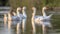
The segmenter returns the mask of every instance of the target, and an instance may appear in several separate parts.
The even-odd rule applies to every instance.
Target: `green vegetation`
[[[60,0],[17,0],[19,1],[15,0],[9,0],[10,6],[11,6],[15,8],[19,6],[27,6],[28,8],[34,6],[38,9],[42,8],[42,6],[46,6],[53,7],[60,7]]]
[[[19,6],[23,7],[21,6],[27,6],[28,8],[34,6],[38,8],[39,10],[42,6],[46,6],[55,7],[60,7],[60,0],[0,0],[0,5],[6,4],[5,5],[5,6],[9,6],[9,5],[14,8],[18,7]]]
[[[60,0],[0,0],[0,7],[2,5],[6,6],[10,6],[9,5],[14,8],[18,7],[19,6],[23,7],[21,6],[27,6],[29,8],[33,6],[34,6],[38,9],[42,8],[42,6],[46,6],[53,7],[60,7]]]
[[[9,4],[8,0],[0,0],[0,6],[9,6]]]

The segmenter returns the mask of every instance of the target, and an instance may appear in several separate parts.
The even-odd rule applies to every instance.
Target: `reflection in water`
[[[4,21],[4,27],[8,29],[9,32],[11,32],[12,28],[16,27],[16,32],[17,34],[21,34],[21,27],[22,24],[23,33],[24,34],[24,33],[26,26],[26,19],[24,19],[22,23],[21,25],[21,23],[20,21],[8,21],[8,23],[7,25],[7,21]],[[8,25],[8,27],[6,26]]]
[[[7,27],[4,27],[1,33],[2,34],[11,34],[11,30],[10,32]]]
[[[17,28],[16,26],[17,32],[17,34],[21,34],[21,30],[20,26],[21,28],[21,23],[17,23]]]
[[[4,14],[4,26],[6,26],[7,22],[7,16],[8,15]]]
[[[11,26],[7,27],[7,20],[4,20],[4,27],[2,28],[3,30],[1,31],[5,32],[0,34],[11,34],[11,30],[10,29],[9,31],[10,27]],[[9,23],[8,25],[10,25]]]
[[[4,21],[4,25],[6,28],[7,24],[7,21],[5,19]]]
[[[26,29],[25,30],[26,26],[26,19],[23,19],[22,23],[20,20],[17,24],[17,28],[16,26],[17,30],[17,34],[21,34],[21,26],[22,28],[23,34],[24,34],[24,33]]]
[[[36,34],[36,32],[31,33],[34,34]]]
[[[52,26],[50,22],[50,20],[46,21],[40,21],[40,23],[42,23],[42,24],[38,24],[38,26],[42,25],[40,26],[42,26],[42,34],[47,34],[49,32],[46,32],[50,29],[48,28],[52,28]],[[37,23],[36,25],[34,22],[32,21],[34,24],[33,23],[34,29],[33,30],[33,34],[36,34],[36,27]]]
[[[44,34],[48,33],[46,31],[45,25],[42,25],[43,34]]]
[[[8,21],[8,30],[10,30],[11,29],[12,21]]]
[[[16,33],[19,34],[21,33],[21,27],[20,29],[21,25],[21,22],[19,21],[8,21],[8,28],[10,32],[11,28],[16,28]]]
[[[11,26],[15,26],[16,28],[16,32],[17,34],[21,34],[21,22],[19,21],[8,21],[8,31],[11,32]],[[22,25],[23,32],[24,31],[26,27],[26,25],[25,20],[24,18]],[[45,26],[43,26],[43,34],[45,34],[46,33],[45,28]],[[7,25],[6,21],[4,21],[5,25]],[[36,34],[36,32],[33,32],[33,34]],[[24,32],[22,33],[25,34]],[[6,27],[6,29],[7,29],[7,28]]]
[[[50,30],[48,29],[53,27],[52,26],[50,22],[50,20],[46,21],[40,21],[43,23],[42,26],[42,32],[43,34],[47,34],[48,32],[46,31]],[[48,27],[49,28],[47,28],[47,27]]]
[[[26,19],[23,19],[22,26],[23,32],[25,32],[26,28]]]
[[[59,15],[55,15],[53,16],[53,21],[51,21],[53,25],[54,28],[54,31],[49,30],[49,34],[60,34],[60,14]],[[11,28],[9,32],[8,27],[5,27],[5,24],[7,26],[7,21],[4,21],[4,27],[2,25],[0,25],[0,34],[16,34],[16,30],[14,30],[15,28],[14,29],[12,27],[10,27]],[[28,33],[28,34],[31,34],[31,33],[29,33],[30,31],[29,31],[29,26],[31,26],[31,24],[27,24],[28,25],[27,30],[24,34],[26,33],[27,34]],[[40,34],[40,33],[38,33],[38,31],[40,32],[39,30],[40,30],[40,28],[39,29],[37,28],[38,31],[36,33],[33,33],[33,34]],[[3,22],[0,22],[0,24],[2,24]],[[14,23],[13,20],[12,23]],[[15,21],[16,23],[19,23]],[[11,31],[11,30],[14,30],[14,31]],[[30,23],[30,21],[28,21]],[[19,31],[21,31],[19,30]],[[12,26],[13,26],[13,25]],[[45,29],[45,28],[44,28]],[[32,30],[32,29],[31,29]],[[32,32],[32,31],[31,32]]]

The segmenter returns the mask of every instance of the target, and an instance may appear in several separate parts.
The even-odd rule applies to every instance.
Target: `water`
[[[32,32],[32,24],[31,24],[31,20],[30,20],[31,18],[29,19],[28,17],[26,22],[26,29],[25,32],[22,31],[22,27],[20,27],[18,28],[18,32],[16,27],[17,27],[17,24],[16,23],[19,23],[19,21],[7,21],[7,22],[5,22],[3,21],[3,18],[0,18],[0,34],[33,34],[33,32]],[[53,12],[55,14],[52,16],[51,23],[53,27],[53,30],[49,30],[48,34],[60,34],[60,12],[58,12],[56,13],[56,12]],[[42,27],[38,26],[36,27],[36,34],[42,34]],[[52,13],[52,12],[48,12],[48,14]],[[15,24],[13,24],[14,22]],[[12,23],[12,24],[11,24]],[[12,24],[13,24],[13,25]],[[11,25],[11,26],[10,26]]]

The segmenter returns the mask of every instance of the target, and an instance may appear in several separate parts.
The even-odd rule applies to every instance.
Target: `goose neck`
[[[26,17],[27,17],[26,14],[25,10],[22,10],[23,15]]]
[[[46,16],[45,9],[42,9],[42,12],[43,16]]]
[[[33,19],[36,13],[36,10],[34,10],[32,14]]]
[[[19,15],[19,11],[17,9],[17,15]]]

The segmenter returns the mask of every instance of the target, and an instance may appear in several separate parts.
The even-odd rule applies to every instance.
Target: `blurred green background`
[[[60,7],[60,0],[0,0],[0,6],[10,6],[14,8],[18,7],[19,6],[27,6],[29,8],[33,6],[34,6],[38,9],[42,8],[42,6],[46,6],[53,7]]]

